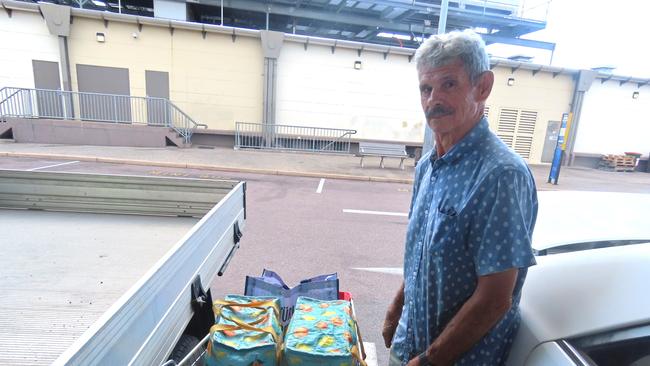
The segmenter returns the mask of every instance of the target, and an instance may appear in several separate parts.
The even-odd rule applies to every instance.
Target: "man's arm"
[[[389,306],[384,323],[382,331],[382,335],[384,339],[386,348],[390,348],[392,341],[393,337],[400,319],[403,306],[404,302],[404,281],[402,284],[393,301]]]
[[[505,271],[479,277],[476,290],[447,325],[439,336],[427,350],[425,354],[430,364],[437,366],[442,365],[451,365],[464,353],[472,348],[504,315],[511,308],[512,296],[518,272],[518,268],[512,268]],[[418,358],[410,361],[409,365],[419,365]]]

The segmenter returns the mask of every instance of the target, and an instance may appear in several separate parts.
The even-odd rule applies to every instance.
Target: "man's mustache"
[[[425,113],[426,118],[429,119],[433,118],[437,118],[452,114],[455,111],[451,108],[449,108],[441,105],[437,105],[431,109],[427,110]]]

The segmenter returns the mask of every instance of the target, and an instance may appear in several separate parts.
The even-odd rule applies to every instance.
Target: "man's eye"
[[[425,87],[421,88],[421,94],[423,95],[427,95],[431,93],[431,88],[429,87]]]
[[[453,88],[451,87],[455,86],[455,82],[453,81],[447,81],[443,83],[443,87],[448,89],[449,88]]]

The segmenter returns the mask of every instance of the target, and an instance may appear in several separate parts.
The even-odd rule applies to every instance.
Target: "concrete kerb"
[[[78,160],[79,161],[109,163],[131,165],[191,169],[243,173],[271,175],[292,176],[346,180],[365,181],[392,183],[413,184],[413,179],[350,175],[341,174],[276,170],[271,169],[239,168],[202,164],[194,164],[167,162],[161,162],[131,159],[109,158],[79,155],[52,154],[42,153],[28,153],[0,152],[0,156],[13,157],[50,159]]]

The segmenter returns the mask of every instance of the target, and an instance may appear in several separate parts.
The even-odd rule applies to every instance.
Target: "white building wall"
[[[4,11],[0,11],[0,88],[8,86],[34,88],[34,81],[32,60],[60,62],[58,43],[58,37],[50,34],[45,21],[39,13],[17,11],[13,11],[10,19]]]
[[[621,86],[619,81],[608,81],[602,84],[600,79],[596,79],[585,96],[578,129],[574,152],[578,153],[599,154],[622,154],[626,152],[637,152],[647,155],[650,150],[650,88],[646,86],[639,88],[636,83],[626,83]],[[632,95],[636,91],[640,92],[638,99],[633,99]]]
[[[276,123],[294,125],[334,128],[357,129],[356,138],[422,143],[425,120],[419,104],[418,81],[414,63],[409,61],[407,56],[388,55],[386,61],[383,54],[365,51],[359,57],[356,50],[337,48],[333,54],[331,47],[311,45],[305,50],[303,44],[284,42],[278,61]],[[358,71],[354,67],[355,61],[362,61],[362,68]]]

